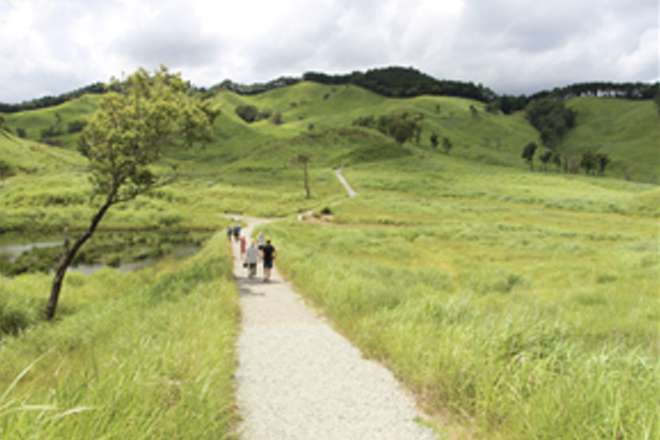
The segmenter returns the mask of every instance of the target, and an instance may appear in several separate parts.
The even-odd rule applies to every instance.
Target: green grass
[[[660,169],[660,116],[653,101],[633,101],[609,98],[576,98],[569,101],[569,106],[578,112],[576,128],[570,131],[559,147],[560,151],[577,154],[588,150],[607,153],[613,160],[608,174],[621,178],[627,176],[633,180],[657,183]]]
[[[182,178],[171,186],[111,209],[101,228],[117,230],[216,230],[226,226],[225,212],[283,218],[302,211],[330,206],[335,214],[330,221],[302,224],[287,220],[267,227],[281,253],[278,264],[299,289],[369,356],[382,360],[414,391],[426,409],[437,418],[436,428],[441,432],[447,420],[479,438],[525,439],[654,438],[660,437],[658,373],[658,219],[660,215],[660,189],[652,182],[657,172],[657,117],[650,103],[579,98],[568,103],[579,110],[578,127],[568,135],[559,150],[576,154],[591,147],[612,156],[611,176],[620,177],[626,167],[636,183],[609,178],[528,171],[519,154],[523,145],[539,138],[522,115],[489,115],[478,102],[450,97],[385,98],[354,86],[327,86],[305,82],[256,96],[241,96],[222,90],[212,99],[222,113],[215,123],[215,141],[202,149],[168,151],[167,162],[177,164]],[[50,280],[42,274],[0,280],[1,313],[30,330],[0,347],[13,361],[0,369],[0,392],[30,363],[47,352],[0,404],[0,412],[23,437],[38,432],[83,436],[115,422],[101,402],[131,402],[117,420],[131,420],[117,436],[196,438],[196,419],[184,407],[204,417],[231,405],[231,393],[195,401],[193,390],[214,374],[230,374],[233,367],[225,362],[234,337],[211,328],[235,329],[235,300],[225,275],[206,271],[227,270],[226,260],[208,263],[218,250],[210,244],[192,267],[171,262],[159,268],[122,276],[107,270],[88,278],[72,274],[64,293],[61,323],[51,327],[39,323],[38,307]],[[75,151],[75,136],[61,138],[66,148],[57,148],[0,136],[0,152],[17,173],[0,183],[0,228],[21,231],[85,227],[96,205],[90,201],[84,161]],[[399,146],[376,131],[351,127],[357,117],[407,111],[425,115],[421,143]],[[266,120],[248,125],[233,112],[241,103],[282,112],[285,123],[279,127]],[[54,108],[10,116],[10,124],[38,128],[51,122]],[[310,155],[312,199],[305,199],[301,171],[289,162],[298,152]],[[73,100],[60,110],[65,123],[90,111],[95,103]],[[348,201],[331,168],[341,165],[360,197]],[[450,156],[432,151],[428,136],[434,131],[455,144]],[[226,433],[232,416],[223,412],[217,426],[218,438]],[[125,352],[146,344],[135,361]],[[64,391],[51,396],[47,391],[53,382]],[[45,349],[50,338],[60,345],[51,353]],[[69,414],[66,410],[89,406],[96,409]],[[25,410],[42,403],[58,409]],[[214,362],[228,367],[217,370],[203,370]],[[144,406],[130,393],[146,393]],[[216,305],[229,313],[205,314]],[[217,290],[210,291],[210,279],[220,279]],[[170,414],[168,392],[177,397]],[[102,365],[104,375],[92,371],[90,365]],[[470,114],[470,104],[480,109],[476,118]],[[182,355],[183,373],[173,361]]]
[[[220,439],[232,438],[237,417],[234,405],[233,373],[235,365],[234,348],[238,315],[237,293],[231,275],[231,266],[224,237],[218,235],[199,254],[183,262],[165,262],[156,268],[133,273],[122,273],[106,270],[90,277],[69,275],[63,294],[64,317],[56,324],[36,323],[19,337],[4,338],[0,348],[0,438],[105,438],[109,439],[196,438]],[[46,275],[28,275],[12,279],[0,278],[0,300],[14,301],[19,291],[21,300],[43,298],[50,280]]]
[[[430,414],[449,414],[455,423],[469,424],[477,438],[546,439],[656,438],[660,433],[658,334],[660,302],[658,296],[657,188],[614,180],[524,172],[501,167],[477,167],[461,158],[438,157],[412,158],[354,167],[344,172],[361,196],[334,207],[335,215],[330,223],[303,224],[295,222],[267,226],[280,252],[279,265],[296,286],[369,356],[383,361],[413,389]],[[437,420],[439,431],[446,422],[446,416]]]

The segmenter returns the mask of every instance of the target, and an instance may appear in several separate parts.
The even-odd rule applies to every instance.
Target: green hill
[[[522,114],[490,114],[478,101],[447,97],[386,98],[355,86],[305,82],[249,97],[222,90],[211,98],[222,114],[215,121],[215,141],[203,148],[169,150],[165,162],[178,165],[181,177],[171,185],[110,209],[100,229],[127,230],[217,230],[227,226],[226,212],[282,219],[263,227],[278,247],[278,266],[304,295],[367,356],[385,363],[417,396],[441,432],[459,424],[476,438],[501,439],[556,438],[656,438],[658,433],[658,294],[657,225],[660,187],[616,178],[634,147],[645,167],[630,177],[640,179],[656,170],[657,118],[651,103],[584,99],[569,101],[579,110],[578,125],[559,148],[574,155],[596,145],[613,157],[612,172],[604,177],[530,171],[519,156],[523,145],[539,138]],[[13,361],[0,370],[0,389],[11,389],[14,378],[53,340],[59,362],[40,364],[12,391],[7,413],[18,437],[95,437],[99,417],[118,432],[145,432],[155,426],[195,439],[195,428],[218,422],[218,439],[235,417],[230,389],[237,313],[226,242],[220,233],[194,258],[123,276],[108,268],[95,276],[70,276],[64,307],[70,307],[56,326],[39,325],[38,314],[50,279],[47,274],[0,277],[0,302],[10,319],[30,309],[32,331],[8,337],[0,352]],[[0,229],[22,233],[85,228],[96,206],[90,199],[84,159],[75,150],[76,134],[57,136],[64,149],[6,135],[0,136],[0,155],[16,172],[0,182]],[[27,128],[30,138],[51,125],[57,111],[64,125],[91,113],[99,97],[83,96],[56,107],[7,115],[10,126]],[[377,130],[352,125],[356,118],[404,113],[423,115],[421,141],[398,144]],[[175,407],[170,388],[136,401],[132,377],[147,377],[150,391],[167,374],[182,380],[185,398]],[[36,407],[21,413],[22,401],[67,408],[100,408],[53,423]],[[235,113],[240,104],[281,113],[282,125],[267,119],[248,124]],[[311,199],[304,198],[301,169],[289,163],[298,152],[310,156]],[[205,399],[207,367],[225,373],[218,399]],[[335,177],[333,168],[340,165],[360,196],[349,200]],[[162,359],[180,360],[180,350],[191,355],[202,369],[182,371]],[[455,144],[450,156],[432,149],[428,137],[434,132]],[[135,335],[177,344],[136,351]],[[317,214],[326,207],[333,215],[299,221],[295,214],[310,210]],[[60,365],[70,365],[59,383],[51,382]],[[126,368],[104,371],[126,357]],[[218,408],[228,408],[227,418],[217,421]],[[187,409],[197,414],[193,425]],[[148,403],[127,406],[124,401]]]
[[[588,150],[607,153],[612,159],[609,173],[617,177],[626,177],[633,180],[657,183],[660,171],[660,118],[656,107],[652,101],[635,101],[609,98],[582,97],[568,100],[569,107],[577,111],[577,126],[570,130],[558,149],[563,152],[578,154]]]
[[[520,112],[512,115],[486,113],[484,103],[456,97],[426,96],[404,99],[388,98],[354,85],[325,85],[308,81],[302,82],[255,95],[240,95],[227,90],[219,90],[212,99],[223,113],[216,123],[216,143],[203,155],[203,165],[209,165],[208,161],[215,153],[222,164],[248,155],[257,157],[276,140],[296,139],[295,143],[325,144],[314,151],[326,161],[331,157],[335,160],[344,156],[346,151],[325,152],[342,144],[358,148],[363,136],[386,144],[390,141],[373,130],[370,134],[363,131],[354,139],[353,121],[360,117],[385,115],[405,112],[424,115],[423,128],[418,148],[431,150],[429,138],[432,133],[449,138],[454,147],[452,155],[484,163],[512,166],[523,169],[527,167],[520,158],[520,151],[525,144],[532,141],[538,142],[538,135]],[[607,173],[617,177],[646,182],[657,182],[660,163],[658,159],[660,128],[657,112],[652,102],[602,98],[575,98],[568,101],[568,105],[578,111],[577,126],[568,133],[557,150],[578,160],[581,153],[588,150],[607,153],[612,160]],[[77,133],[67,133],[68,123],[82,120],[96,108],[100,95],[85,95],[57,106],[5,115],[9,126],[15,131],[19,127],[25,129],[29,139],[40,140],[42,131],[54,125],[57,113],[61,119],[59,130],[63,133],[51,138],[55,143],[71,149],[76,147]],[[248,124],[235,113],[238,105],[255,105],[258,109],[282,114],[283,124],[275,125],[268,119]],[[378,148],[371,148],[369,160],[378,159]],[[470,111],[471,105],[479,111],[475,117]]]

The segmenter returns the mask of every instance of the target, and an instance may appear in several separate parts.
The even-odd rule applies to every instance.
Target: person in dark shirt
[[[264,277],[263,281],[267,283],[270,279],[273,266],[273,262],[276,256],[276,251],[275,247],[271,244],[271,240],[267,240],[265,245],[261,248],[263,264]]]

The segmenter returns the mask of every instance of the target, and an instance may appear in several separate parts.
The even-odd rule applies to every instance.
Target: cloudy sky
[[[547,3],[536,0],[103,0],[0,0],[0,102],[14,102],[49,94],[57,94],[97,81],[104,81],[140,66],[151,68],[164,63],[199,85],[208,86],[227,78],[240,82],[266,81],[282,75],[299,75],[310,69],[337,73],[390,65],[414,66],[436,77],[480,82],[500,93],[524,93],[575,82],[595,80],[650,81],[660,78],[658,0],[556,0]]]

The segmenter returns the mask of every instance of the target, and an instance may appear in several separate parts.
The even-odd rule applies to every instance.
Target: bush
[[[13,176],[15,173],[13,168],[10,164],[3,160],[0,160],[0,180],[9,177]]]
[[[67,132],[70,133],[74,133],[81,132],[87,124],[87,122],[83,120],[76,120],[68,123],[67,128]]]
[[[245,121],[249,123],[256,121],[259,114],[258,107],[251,105],[238,105],[235,110],[236,114],[240,117]]]
[[[275,112],[271,117],[271,122],[276,125],[280,125],[284,123],[283,117],[281,113],[279,112]]]
[[[333,213],[330,207],[324,207],[324,208],[320,210],[320,214],[323,215],[332,215]]]
[[[577,113],[573,110],[566,107],[563,100],[548,98],[542,98],[531,102],[526,109],[526,116],[532,125],[539,131],[543,144],[549,147],[554,147],[569,129],[574,127]]]

